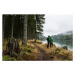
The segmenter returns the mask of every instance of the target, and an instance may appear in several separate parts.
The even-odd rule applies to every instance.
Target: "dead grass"
[[[27,40],[28,44],[29,43],[35,43],[34,41],[36,40],[34,39],[32,40]],[[36,42],[37,43],[40,44],[42,44],[42,41],[37,39]]]
[[[47,58],[50,58],[50,59],[53,58],[53,60],[55,60],[55,61],[60,61],[61,60],[61,61],[70,60],[70,61],[73,60],[73,51],[68,50],[61,48],[55,46],[55,44],[53,44],[53,47],[51,47],[51,48],[49,47],[49,48],[47,48],[47,43],[44,44],[42,44],[42,42],[39,40],[36,41],[36,43],[34,43],[34,39],[33,40],[27,40],[27,46],[24,46],[22,45],[22,40],[19,40],[20,49],[21,51],[31,50],[31,53],[29,53],[29,55],[26,54],[26,52],[25,52],[25,55],[22,55],[23,58],[26,58],[27,60],[26,55],[27,55],[28,58],[28,60],[31,59],[32,61],[33,59],[36,60],[39,53],[40,54],[40,52],[38,51],[38,49],[33,45],[36,44],[39,47],[46,52],[47,55],[46,55]],[[7,41],[6,41],[3,43],[3,51],[5,51],[6,50]],[[22,60],[25,60],[21,58]],[[33,44],[34,43],[34,44]],[[24,54],[24,53],[23,53]],[[25,56],[25,57],[24,57]],[[34,57],[35,57],[35,58]]]
[[[73,51],[68,50],[58,47],[55,46],[55,44],[53,44],[53,47],[49,48],[47,48],[47,43],[43,44],[35,44],[37,45],[42,49],[46,51],[46,53],[52,56],[53,56],[53,60],[73,60]]]

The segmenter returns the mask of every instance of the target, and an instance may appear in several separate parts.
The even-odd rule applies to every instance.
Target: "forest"
[[[69,34],[68,36],[67,34],[65,35],[60,34],[52,36],[55,42],[57,40],[62,41],[60,40],[67,41],[73,41],[73,34]]]
[[[47,43],[43,44],[42,45],[42,41],[39,39],[42,39],[42,36],[45,40],[45,36],[43,36],[43,25],[45,22],[45,14],[3,14],[2,17],[2,60],[5,61],[28,61],[28,60],[30,61],[35,60],[33,61],[38,60],[72,60],[73,58],[73,52],[66,49],[67,48],[62,48],[56,47],[56,46],[54,43],[52,47],[47,48]]]
[[[27,45],[27,40],[34,39],[35,39],[34,42],[36,42],[36,39],[39,39],[39,35],[42,35],[43,33],[42,34],[43,30],[43,25],[41,25],[45,23],[45,19],[44,16],[46,15],[42,14],[24,14],[26,15],[22,14],[4,14],[2,16],[2,20],[3,21],[2,24],[3,22],[2,27],[3,32],[2,30],[3,34],[2,32],[3,38],[3,55],[7,55],[11,56],[13,55],[10,55],[12,51],[10,51],[10,47],[14,42],[16,40],[18,44],[17,45],[18,47],[19,43],[19,39],[22,43],[22,46]],[[5,48],[6,52],[4,50]],[[7,42],[8,40],[8,44]],[[9,49],[8,47],[9,45]],[[12,47],[13,49],[13,46]]]
[[[4,39],[13,38],[20,39],[24,39],[24,36],[28,38],[26,39],[32,39],[36,38],[37,40],[37,34],[42,34],[43,30],[43,25],[41,24],[45,23],[45,19],[44,16],[46,15],[42,14],[43,15],[39,14],[40,15],[36,14],[26,15],[21,14],[23,15],[15,15],[17,14],[13,15],[7,14],[8,15],[4,14],[3,17],[3,41]],[[25,34],[26,32],[27,34],[28,35]],[[28,26],[25,26],[26,25]]]

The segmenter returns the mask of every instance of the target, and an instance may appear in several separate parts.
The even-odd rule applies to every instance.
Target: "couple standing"
[[[53,38],[49,36],[47,38],[47,48],[49,48],[49,43],[51,48],[52,45],[53,47]]]

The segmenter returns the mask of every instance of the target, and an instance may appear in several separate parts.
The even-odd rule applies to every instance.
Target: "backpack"
[[[49,39],[50,43],[53,43],[53,38],[51,36]]]

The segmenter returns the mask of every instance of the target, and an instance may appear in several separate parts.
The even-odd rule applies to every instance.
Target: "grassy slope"
[[[9,57],[11,56],[5,55],[3,56],[3,60],[72,60],[73,58],[73,52],[72,51],[61,48],[59,48],[54,45],[53,46],[52,48],[47,49],[47,44],[42,44],[42,42],[38,40],[37,39],[37,43],[34,43],[34,40],[28,40],[27,46],[23,46],[21,45],[22,43],[21,39],[19,42],[20,48],[20,54],[16,54],[16,52],[13,58]],[[7,50],[6,49],[7,40],[3,45],[3,51]]]

